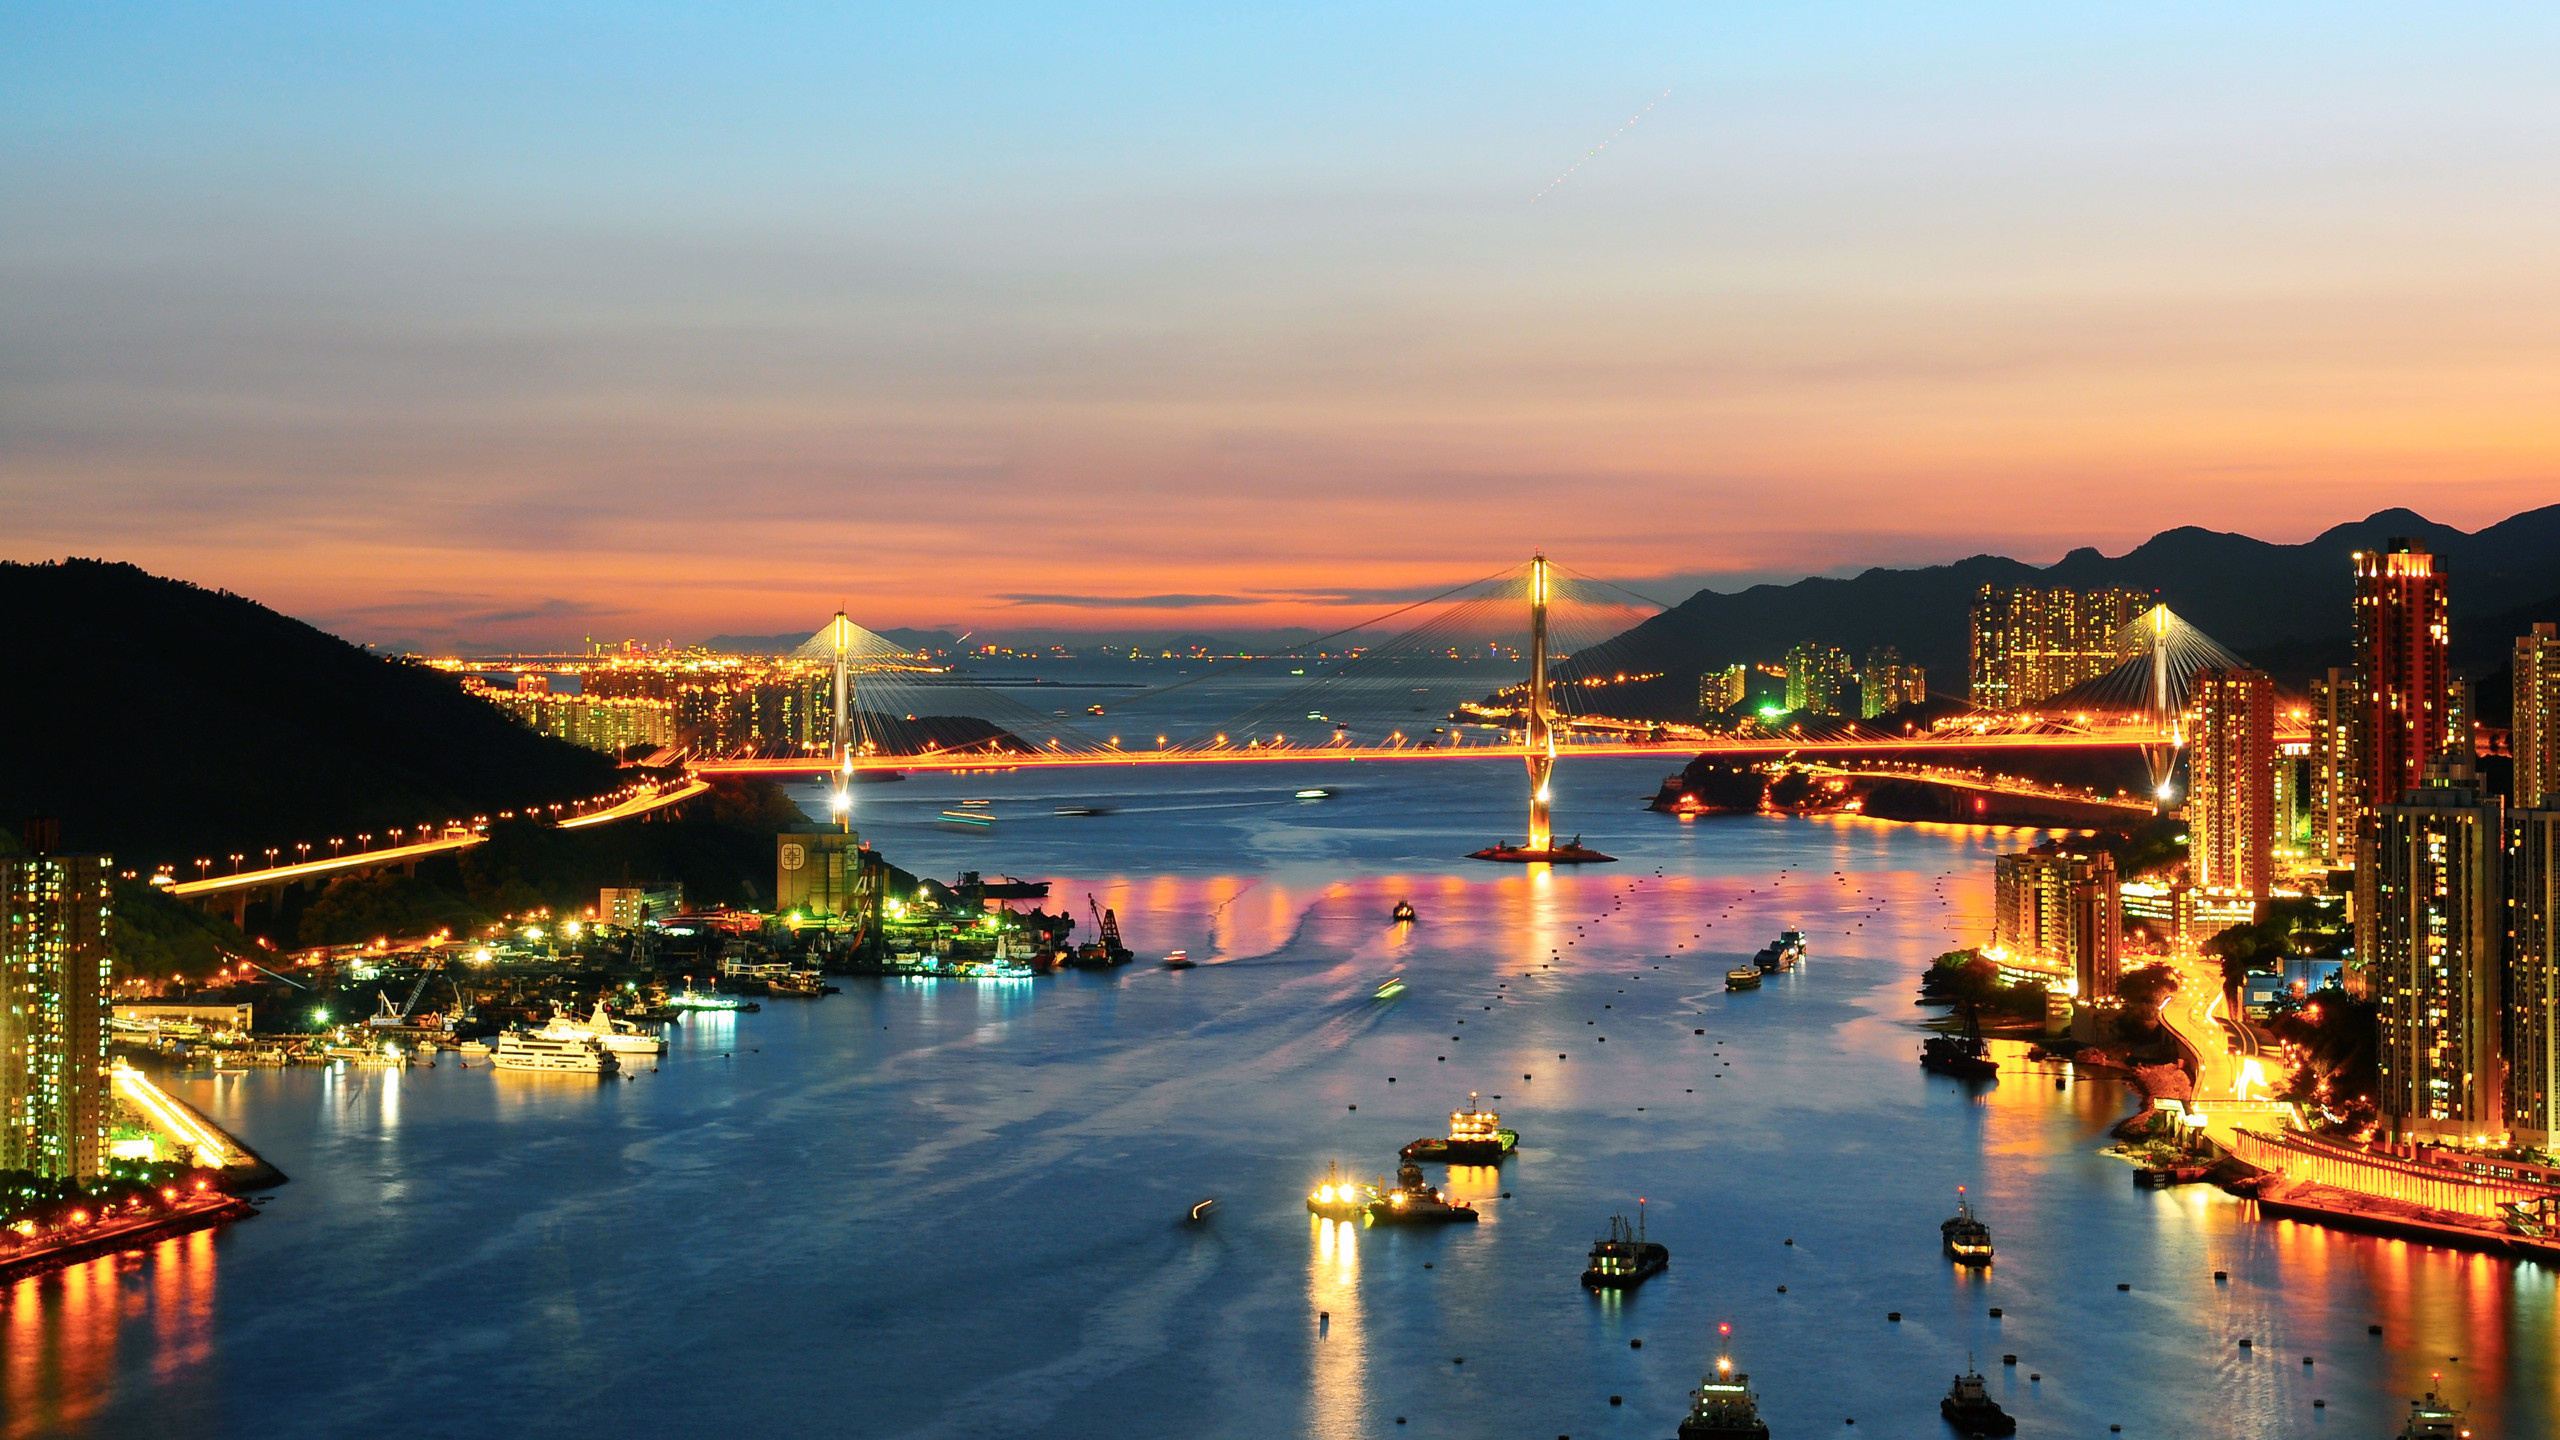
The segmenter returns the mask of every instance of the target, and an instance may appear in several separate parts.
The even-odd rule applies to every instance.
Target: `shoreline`
[[[11,1283],[174,1237],[254,1217],[260,1212],[251,1202],[232,1195],[219,1193],[206,1199],[185,1201],[179,1211],[84,1232],[79,1238],[63,1242],[36,1242],[34,1247],[0,1258],[0,1284]]]

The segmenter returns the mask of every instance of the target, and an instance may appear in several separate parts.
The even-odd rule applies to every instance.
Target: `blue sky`
[[[1116,10],[141,5],[0,20],[0,555],[108,554],[256,595],[364,639],[778,631],[846,599],[875,624],[1108,625],[1116,596],[1272,594],[1200,623],[1333,624],[1321,593],[1423,586],[1497,569],[1542,543],[1581,569],[1666,588],[2002,551],[2036,559],[2192,522],[2291,540],[2392,503],[2469,526],[2560,497],[2555,474],[2560,12],[2529,8],[1897,6]]]

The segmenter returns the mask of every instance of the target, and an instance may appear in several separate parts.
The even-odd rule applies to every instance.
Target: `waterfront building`
[[[26,1170],[57,1179],[96,1176],[102,1167],[102,1136],[109,1105],[108,1052],[111,963],[106,934],[112,907],[109,856],[58,853],[58,831],[49,821],[29,824],[25,855],[0,857],[0,1170]]]
[[[2513,756],[2513,804],[2522,809],[2560,808],[2560,625],[2542,621],[2514,643],[2512,672],[2511,752]]]
[[[2417,541],[2395,539],[2385,551],[2355,553],[2354,632],[2360,686],[2356,705],[2358,777],[2364,803],[2376,807],[2392,803],[2407,790],[2425,783],[2427,765],[2453,744],[2448,718],[2449,660],[2447,572]]]
[[[1909,705],[1921,704],[1927,697],[1924,668],[1905,662],[1894,647],[1886,646],[1870,650],[1859,673],[1861,717],[1872,719]]]
[[[2357,836],[2365,816],[2354,746],[2359,688],[2354,671],[2331,668],[2322,678],[2311,682],[2309,699],[2310,769],[2307,799],[2311,812],[2311,832],[2305,856],[2327,869],[2342,869],[2354,863]]]
[[[1747,664],[1734,664],[1701,674],[1699,682],[1699,711],[1702,718],[1719,714],[1743,705],[1747,699],[1750,668]]]
[[[783,834],[777,835],[777,912],[813,918],[867,918],[876,923],[884,863],[864,846],[856,833],[846,830]]]
[[[1841,714],[1846,707],[1854,671],[1847,653],[1835,647],[1808,642],[1789,649],[1786,662],[1786,710],[1799,713]]]
[[[1994,935],[1990,957],[2005,968],[2036,975],[2054,988],[2085,1000],[2112,995],[2120,973],[2122,893],[2113,857],[2105,851],[2072,847],[2057,841],[1996,859]]]
[[[2147,598],[2134,591],[2115,589],[2087,590],[1981,586],[1969,615],[1969,685],[1972,702],[1991,709],[2021,709],[2103,674],[2119,663],[2118,635],[2147,608]]]
[[[660,880],[637,885],[601,888],[595,917],[601,922],[625,928],[636,928],[649,919],[662,919],[680,912],[684,904],[684,891],[680,881]]]
[[[2378,811],[2373,847],[2370,975],[2380,1002],[2381,1111],[2395,1134],[2405,1137],[2470,1137],[2501,1131],[2506,1119],[2500,1091],[2507,912],[2504,902],[2503,819],[2496,800],[2483,797],[2467,763],[2456,759],[2432,768],[2426,785],[2411,787]]]
[[[2271,679],[2259,670],[2213,668],[2198,671],[2191,690],[2187,720],[2191,740],[2188,808],[2191,865],[2196,883],[2205,890],[2265,897],[2272,880],[2275,837],[2275,698]]]
[[[2548,1150],[2560,1135],[2554,1107],[2560,1105],[2560,983],[2560,807],[2511,810],[2507,816],[2506,918],[2508,1003],[2506,1009],[2506,1118],[2514,1143]]]

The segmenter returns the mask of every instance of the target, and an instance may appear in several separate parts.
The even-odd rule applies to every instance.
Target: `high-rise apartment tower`
[[[2117,663],[2116,636],[2148,607],[2146,597],[2128,590],[2108,589],[2086,592],[2028,587],[2006,588],[1984,585],[1970,611],[1969,683],[1973,702],[1996,710],[2029,706],[2105,673]]]
[[[99,1174],[108,1097],[110,860],[106,856],[57,854],[55,831],[46,821],[28,826],[28,855],[0,857],[0,1170],[25,1170],[56,1178],[83,1178]]]
[[[2203,890],[2265,897],[2272,881],[2275,828],[2275,697],[2270,677],[2256,670],[2207,668],[2196,675],[2189,701],[2190,785],[2187,806],[2190,828],[2190,854],[2196,882]]]
[[[2359,678],[2357,750],[2364,804],[2374,807],[2395,803],[2404,791],[2423,783],[2428,765],[2448,747],[2449,634],[2446,570],[2416,541],[2395,539],[2385,551],[2355,553],[2354,631]]]
[[[2479,791],[2467,764],[2438,765],[2424,786],[2412,787],[2376,813],[2371,963],[2380,1002],[2381,1111],[2393,1132],[2402,1137],[2471,1137],[2499,1132],[2507,1120],[2502,1095],[2504,972],[2507,921],[2501,809]]]
[[[2507,995],[2505,1035],[2505,1114],[2514,1143],[2549,1149],[2560,1129],[2560,808],[2511,810],[2507,820]]]
[[[2533,624],[2531,633],[2516,640],[2513,656],[2511,751],[2514,759],[2513,802],[2519,808],[2560,808],[2560,625],[2547,622]]]

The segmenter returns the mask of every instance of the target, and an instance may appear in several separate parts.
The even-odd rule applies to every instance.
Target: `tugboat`
[[[1631,1289],[1667,1267],[1669,1255],[1667,1246],[1646,1239],[1644,1225],[1644,1201],[1639,1199],[1639,1225],[1627,1228],[1623,1216],[1611,1216],[1609,1236],[1594,1241],[1581,1282],[1588,1289]]]
[[[1977,1218],[1970,1208],[1965,1187],[1958,1186],[1959,1209],[1957,1214],[1941,1224],[1944,1253],[1957,1263],[1968,1266],[1989,1266],[1993,1259],[1993,1245],[1987,1226]]]
[[[1417,920],[1417,912],[1408,900],[1400,899],[1396,904],[1392,913],[1392,924],[1411,924]]]
[[[1168,954],[1164,962],[1165,968],[1179,970],[1194,969],[1197,963],[1190,959],[1185,949],[1175,949]]]
[[[1747,1375],[1735,1372],[1729,1354],[1721,1350],[1716,1368],[1689,1394],[1693,1405],[1678,1427],[1678,1440],[1769,1440],[1770,1431],[1756,1411],[1756,1397],[1747,1388]],[[1720,1324],[1719,1333],[1729,1348],[1730,1324]]]
[[[1806,939],[1802,932],[1790,929],[1781,933],[1777,943],[1785,952],[1790,962],[1802,959],[1806,948]]]
[[[2434,1384],[2422,1400],[2411,1400],[2412,1409],[2398,1440],[2467,1440],[2472,1434],[2464,1412],[2454,1409],[2440,1398],[2437,1387],[2442,1383],[2440,1373],[2430,1377]]]
[[[1405,1161],[1438,1160],[1458,1164],[1488,1164],[1497,1162],[1514,1152],[1518,1138],[1515,1131],[1498,1128],[1498,1113],[1477,1109],[1477,1094],[1471,1091],[1468,1109],[1451,1113],[1449,1134],[1445,1137],[1423,1137],[1403,1147],[1399,1154]]]
[[[1451,1201],[1436,1188],[1425,1183],[1420,1166],[1409,1160],[1399,1165],[1397,1189],[1367,1205],[1366,1214],[1372,1225],[1477,1222],[1479,1213],[1463,1202]]]
[[[1306,1205],[1309,1212],[1327,1219],[1348,1221],[1362,1218],[1371,1203],[1379,1197],[1375,1188],[1339,1176],[1337,1164],[1329,1163],[1326,1179],[1308,1195]]]
[[[1755,966],[1750,968],[1735,969],[1728,972],[1725,989],[1729,992],[1761,989],[1762,981],[1762,972]]]
[[[1970,1437],[2004,1436],[2016,1433],[2016,1421],[1988,1396],[1985,1378],[1976,1370],[1954,1378],[1950,1391],[1941,1401],[1941,1414],[1958,1432]]]

